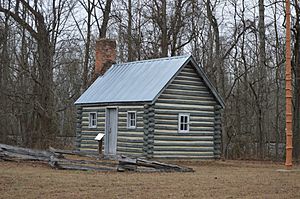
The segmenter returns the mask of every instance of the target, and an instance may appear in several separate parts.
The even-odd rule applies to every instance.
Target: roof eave
[[[105,105],[109,105],[124,104],[141,104],[150,103],[153,101],[149,100],[145,100],[147,101],[123,101],[107,102],[94,102],[78,103],[73,103],[77,106],[90,106]]]

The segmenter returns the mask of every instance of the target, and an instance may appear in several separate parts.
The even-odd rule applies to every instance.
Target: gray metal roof
[[[107,103],[120,102],[141,102],[148,101],[153,102],[175,76],[181,67],[183,67],[187,62],[191,61],[195,66],[195,62],[190,54],[184,56],[180,56],[156,59],[141,61],[130,62],[121,64],[115,64],[102,76],[97,78],[95,82],[85,91],[75,103],[76,105],[83,104]],[[213,93],[222,106],[224,105],[222,100],[205,75],[203,78],[203,69],[196,64],[201,76],[208,85],[210,89],[213,89]]]

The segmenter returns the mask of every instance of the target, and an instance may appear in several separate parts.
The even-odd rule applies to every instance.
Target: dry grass
[[[0,198],[123,198],[211,198],[300,198],[300,172],[278,172],[277,169],[283,169],[283,165],[276,165],[268,163],[233,161],[220,162],[181,162],[180,164],[191,166],[195,169],[195,173],[127,173],[105,172],[93,172],[71,171],[53,170],[44,165],[33,163],[22,163],[0,162]]]

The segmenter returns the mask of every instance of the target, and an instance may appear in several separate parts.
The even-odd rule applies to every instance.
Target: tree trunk
[[[132,4],[131,0],[128,0],[128,20],[127,35],[128,39],[127,37],[128,43],[127,41],[128,49],[128,56],[127,61],[133,61],[133,57],[132,40]]]
[[[90,52],[91,34],[91,22],[92,14],[94,7],[94,0],[91,4],[90,0],[88,0],[87,3],[87,28],[86,37],[85,48],[84,57],[83,70],[82,77],[83,83],[81,89],[82,94],[87,88],[89,84],[88,75],[89,68]]]
[[[99,38],[105,38],[107,33],[108,24],[110,16],[111,9],[111,5],[113,0],[106,0],[105,9],[104,7],[103,15],[103,19],[100,30]]]
[[[259,36],[259,69],[260,67],[259,74],[259,88],[258,95],[263,96],[265,84],[266,82],[264,81],[266,77],[266,62],[265,41],[265,32],[264,11],[264,0],[259,0],[259,22],[258,26]],[[263,117],[263,111],[261,107],[261,105],[259,105],[258,113],[259,113],[258,117],[259,133],[259,149],[260,159],[264,158],[264,142]],[[262,103],[263,98],[262,100],[260,100],[259,104]]]
[[[167,57],[168,55],[168,40],[167,23],[167,17],[166,4],[166,0],[161,0],[162,3],[161,8],[161,18],[162,22],[161,27],[162,25],[161,31],[162,31],[161,48],[161,57]]]

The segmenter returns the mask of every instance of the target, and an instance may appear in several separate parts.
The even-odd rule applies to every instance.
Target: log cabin
[[[224,107],[224,102],[210,81],[202,68],[191,55],[178,56],[116,64],[111,65],[116,54],[110,49],[115,47],[115,41],[106,39],[97,41],[96,50],[96,56],[95,73],[100,75],[94,82],[79,98],[75,103],[77,110],[76,148],[81,151],[93,153],[98,153],[98,142],[94,139],[98,133],[105,133],[102,148],[104,155],[110,156],[123,155],[150,158],[219,159],[221,154],[221,111]]]

